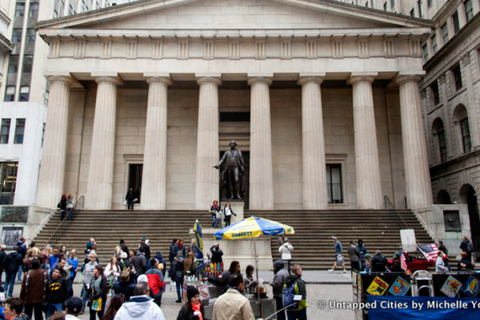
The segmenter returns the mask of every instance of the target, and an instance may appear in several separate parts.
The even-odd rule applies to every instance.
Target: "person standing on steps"
[[[293,251],[294,247],[293,247],[288,239],[288,238],[285,237],[284,240],[285,242],[280,246],[278,250],[281,255],[281,259],[287,266],[287,270],[290,270],[291,266],[291,259],[292,259],[291,255],[291,251]]]
[[[225,205],[224,209],[225,223],[225,227],[229,226],[231,221],[231,217],[232,215],[236,216],[236,215],[231,208],[231,206],[229,202],[228,201]]]
[[[340,241],[334,236],[332,236],[332,238],[335,244],[335,260],[332,269],[327,270],[330,272],[333,272],[337,266],[337,265],[341,265],[343,268],[343,272],[345,273],[347,272],[345,267],[344,258],[342,254],[343,252],[343,247]]]
[[[135,192],[134,194],[133,188],[129,188],[129,190],[126,195],[125,198],[125,199],[127,202],[128,208],[126,209],[130,210],[133,210],[134,208],[133,204],[134,202],[135,196]]]

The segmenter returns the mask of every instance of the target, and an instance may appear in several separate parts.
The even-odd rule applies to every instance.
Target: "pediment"
[[[310,30],[329,29],[333,30],[346,29],[355,29],[359,30],[370,29],[406,28],[407,29],[424,28],[432,26],[427,21],[330,0],[303,1],[299,0],[168,0],[164,1],[152,0],[144,0],[53,20],[40,22],[37,28],[46,29],[119,30],[271,30],[293,30],[297,29]]]

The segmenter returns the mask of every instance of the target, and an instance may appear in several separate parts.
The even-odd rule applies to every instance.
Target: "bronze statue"
[[[228,183],[230,199],[241,199],[240,178],[245,172],[245,167],[244,160],[242,154],[240,150],[236,149],[237,144],[235,140],[232,140],[229,144],[230,150],[225,151],[222,157],[218,163],[214,168],[219,169],[222,164],[224,164],[224,169],[221,173],[222,184],[222,188],[225,188],[226,184]]]

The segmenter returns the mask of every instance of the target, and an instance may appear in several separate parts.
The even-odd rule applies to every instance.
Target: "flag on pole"
[[[403,249],[400,249],[401,268],[406,271],[408,268],[406,261],[405,252],[404,254]]]
[[[439,251],[436,245],[434,244],[426,244],[424,245],[417,245],[418,249],[422,252],[425,257],[426,257],[427,261],[432,262],[436,261],[436,259],[438,255],[438,251]]]
[[[195,234],[194,245],[193,244],[194,250],[195,262],[196,272],[203,272],[204,267],[203,252],[203,239],[202,228],[198,221],[197,219],[194,225],[193,230]]]

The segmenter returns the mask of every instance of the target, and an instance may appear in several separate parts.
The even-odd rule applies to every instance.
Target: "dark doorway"
[[[141,199],[142,176],[143,174],[143,164],[130,164],[129,167],[128,189],[132,188],[135,194],[135,198],[138,199],[135,203],[140,203]]]
[[[245,172],[241,179],[241,195],[244,202],[244,209],[249,209],[249,161],[250,155],[249,151],[242,151],[242,155],[244,159],[245,167]],[[223,166],[219,172],[220,177],[219,191],[221,201],[228,201],[229,199],[228,188],[228,184],[225,189],[223,186],[222,176]],[[224,152],[220,152],[220,160],[223,155]],[[232,200],[231,202],[236,201]]]
[[[478,207],[477,196],[474,188],[470,185],[464,185],[461,190],[460,194],[465,198],[466,196],[466,201],[468,208],[470,221],[471,235],[471,239],[474,246],[476,261],[480,261],[480,223]]]

